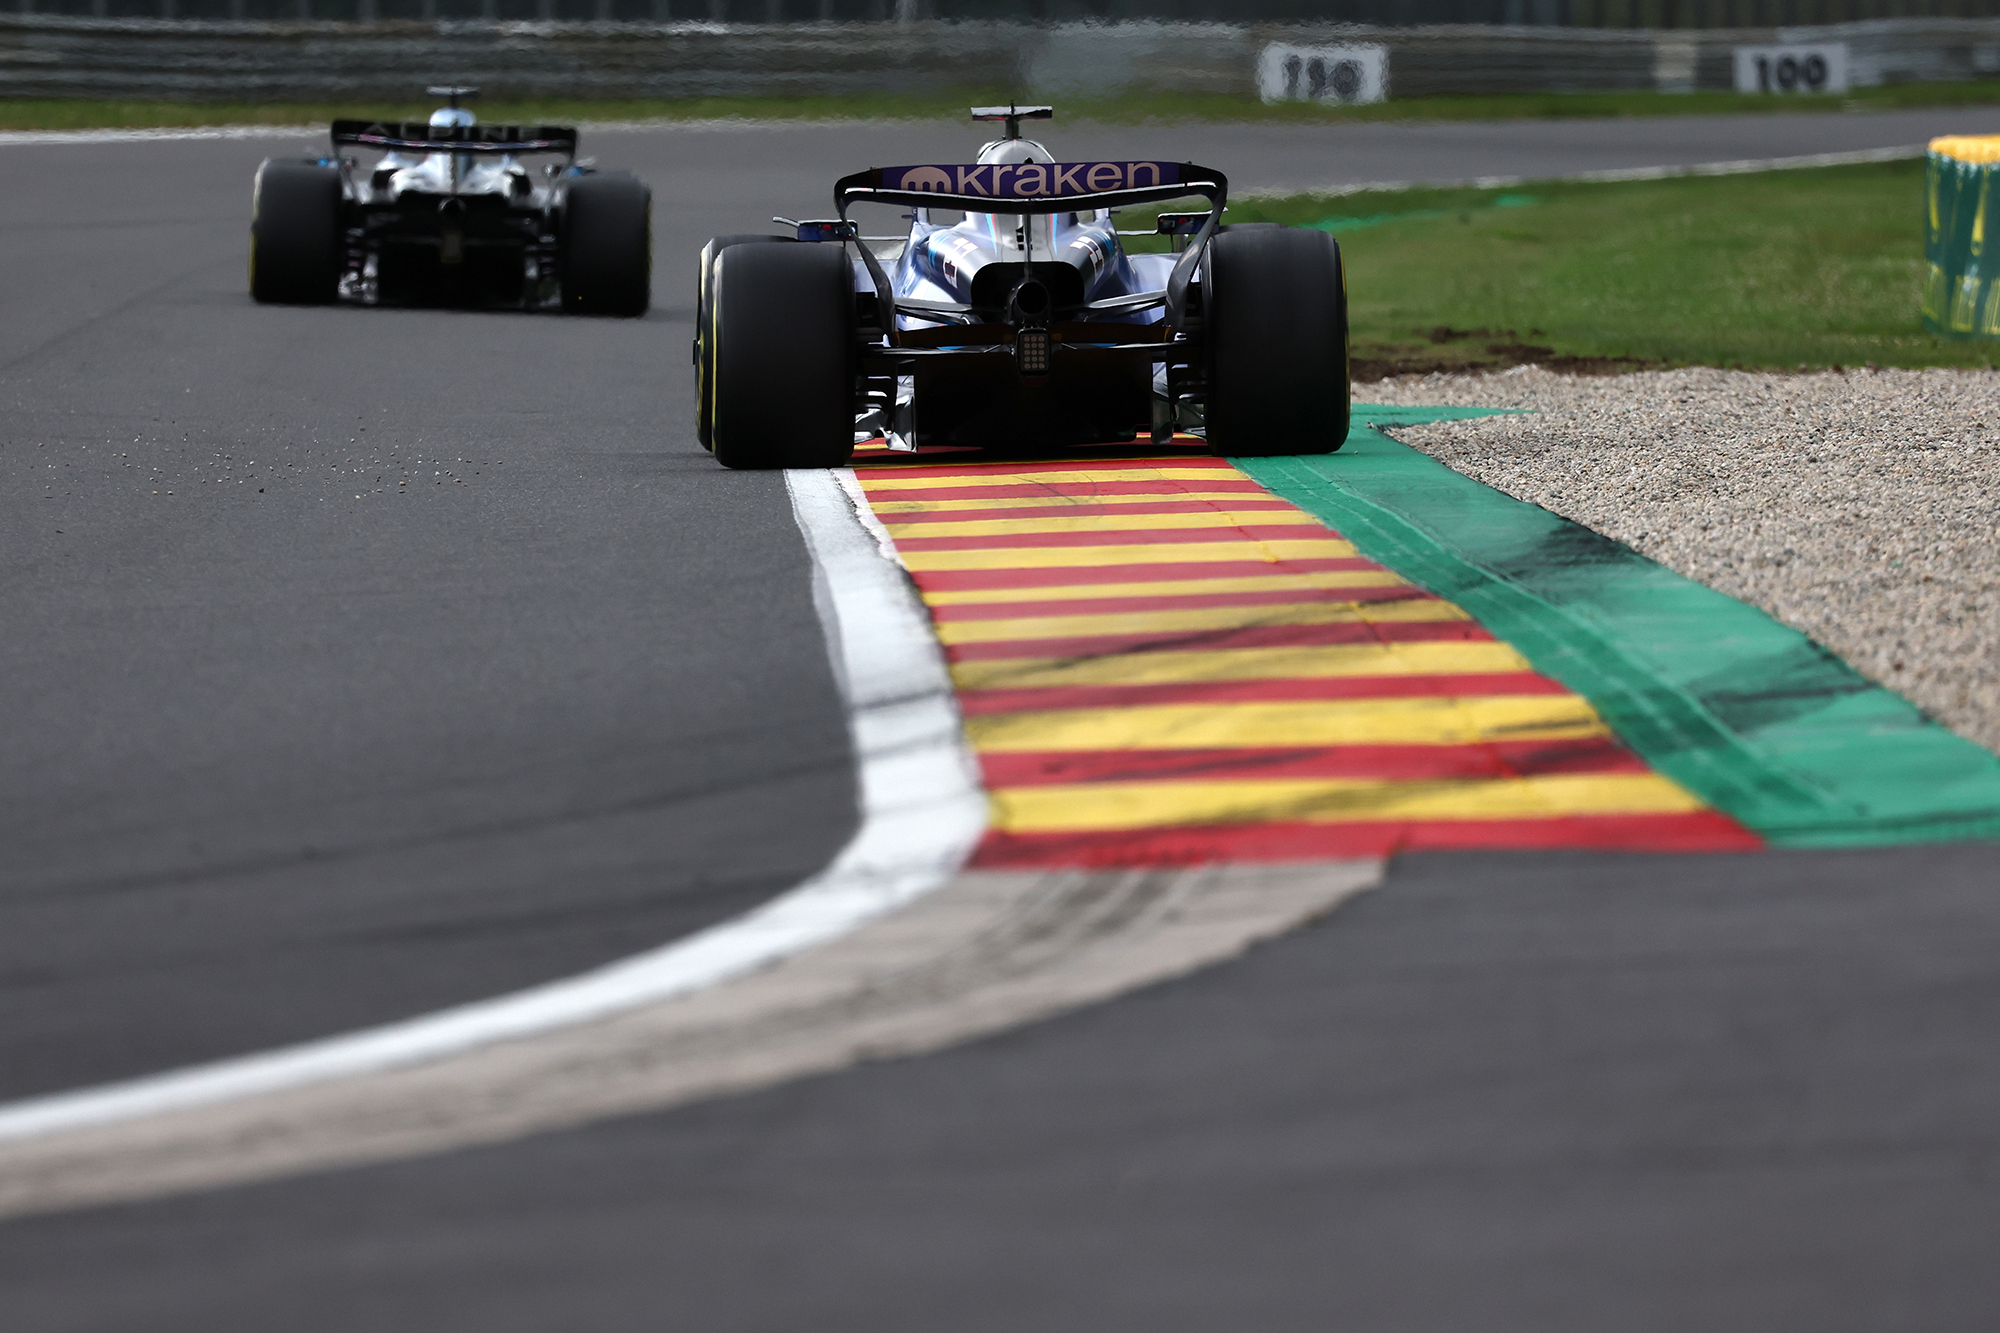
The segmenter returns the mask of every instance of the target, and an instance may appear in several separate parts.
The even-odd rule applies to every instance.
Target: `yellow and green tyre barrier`
[[[1924,331],[1943,338],[1961,340],[2000,338],[2000,239],[1990,207],[1995,177],[2000,174],[2000,136],[1945,136],[1930,141],[1927,157],[1925,251],[1927,272],[1921,311]]]

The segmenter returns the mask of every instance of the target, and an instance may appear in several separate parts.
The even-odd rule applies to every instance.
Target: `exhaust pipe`
[[[1040,325],[1045,326],[1051,305],[1051,297],[1045,285],[1035,278],[1029,276],[1017,285],[1010,297],[1010,311],[1016,324],[1024,326]]]

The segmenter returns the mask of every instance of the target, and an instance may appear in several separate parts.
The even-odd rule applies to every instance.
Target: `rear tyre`
[[[571,183],[565,194],[561,241],[561,307],[568,313],[630,317],[642,316],[650,306],[651,260],[651,190],[627,172],[586,175]]]
[[[259,303],[324,304],[336,299],[343,257],[342,188],[338,170],[315,163],[267,160],[259,168],[254,183],[249,270],[250,294]]]
[[[1206,409],[1207,438],[1213,451],[1226,455],[1324,454],[1339,450],[1349,430],[1350,386],[1345,283],[1339,244],[1319,231],[1257,228],[1228,231],[1214,238],[1205,261],[1205,336],[1208,347],[1209,397]]]
[[[708,335],[710,291],[715,261],[722,251],[737,244],[791,241],[792,237],[758,234],[733,234],[713,238],[703,247],[698,260],[697,303],[693,349],[693,363],[697,373],[697,437],[703,448],[712,450],[711,403],[713,368]]]
[[[709,333],[713,359],[711,418],[712,449],[718,461],[734,469],[844,467],[853,449],[857,341],[852,266],[842,245],[736,245],[721,252],[713,268]]]

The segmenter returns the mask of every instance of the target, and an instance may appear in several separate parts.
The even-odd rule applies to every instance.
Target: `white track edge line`
[[[562,980],[384,1025],[148,1076],[0,1105],[0,1140],[20,1140],[207,1105],[435,1060],[479,1047],[577,1025],[711,986],[828,941],[940,887],[960,869],[986,826],[986,806],[941,651],[890,539],[863,501],[851,470],[786,472],[792,507],[811,557],[814,598],[848,713],[858,769],[860,826],[828,868],[756,909],[659,948]]]

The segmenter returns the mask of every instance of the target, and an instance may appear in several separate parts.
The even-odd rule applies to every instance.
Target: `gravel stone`
[[[2000,371],[1859,370],[1780,374],[1696,368],[1601,377],[1558,375],[1530,365],[1495,374],[1409,376],[1356,387],[1357,400],[1401,405],[1527,408],[1528,414],[1398,428],[1392,434],[1462,473],[1631,545],[1652,560],[1766,611],[1832,649],[1864,674],[1908,697],[1955,732],[1991,749],[2000,749]]]

